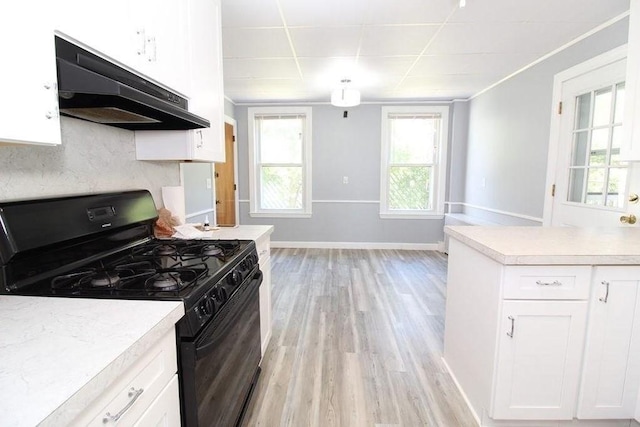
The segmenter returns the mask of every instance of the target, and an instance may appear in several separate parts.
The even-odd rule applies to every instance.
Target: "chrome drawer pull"
[[[610,285],[608,281],[602,281],[601,284],[606,286],[606,290],[604,298],[602,297],[599,298],[599,302],[600,301],[604,303],[607,303],[608,299],[609,291],[609,285]]]
[[[543,282],[539,280],[537,280],[536,283],[537,285],[544,286],[562,286],[562,283],[556,280],[555,280],[552,282]]]
[[[510,332],[507,332],[507,335],[511,338],[513,338],[514,332],[514,324],[515,320],[514,317],[510,316],[508,316],[508,318],[511,322],[511,328]]]
[[[140,397],[144,390],[143,387],[137,390],[133,387],[129,390],[128,396],[130,400],[125,407],[116,414],[112,415],[108,411],[103,419],[103,424],[106,424],[110,422],[117,422],[131,407],[139,397]]]

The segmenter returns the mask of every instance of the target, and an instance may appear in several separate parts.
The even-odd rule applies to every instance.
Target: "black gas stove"
[[[186,240],[153,238],[153,227],[157,217],[156,207],[148,191],[141,190],[124,192],[0,202],[0,293],[37,296],[124,299],[181,300],[185,307],[185,316],[177,325],[183,426],[209,425],[232,426],[239,422],[242,412],[259,371],[260,337],[258,288],[262,280],[255,243],[248,240]],[[214,378],[226,378],[221,383]],[[231,387],[230,380],[238,382]]]

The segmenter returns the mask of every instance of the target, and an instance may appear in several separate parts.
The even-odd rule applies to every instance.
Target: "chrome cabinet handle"
[[[508,318],[511,322],[511,328],[510,332],[507,332],[507,335],[511,338],[513,338],[514,332],[514,325],[515,321],[514,317],[510,316],[508,316]]]
[[[604,297],[600,297],[599,300],[600,301],[604,303],[607,303],[609,294],[609,287],[610,283],[607,281],[602,281],[601,284],[604,285],[605,285],[606,289],[605,295]]]
[[[555,280],[552,282],[542,282],[541,280],[537,280],[536,283],[537,285],[544,286],[562,286],[562,283],[557,280]]]
[[[144,390],[143,387],[137,390],[133,387],[129,390],[128,396],[130,400],[125,407],[116,414],[112,415],[108,411],[103,419],[103,424],[106,424],[110,422],[117,422],[131,407],[139,397],[140,397]]]

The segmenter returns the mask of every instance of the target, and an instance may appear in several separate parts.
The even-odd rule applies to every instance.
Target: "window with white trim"
[[[380,206],[380,216],[384,218],[427,218],[444,215],[444,198],[446,175],[446,159],[448,135],[448,124],[449,106],[403,106],[401,107],[382,107],[381,201]]]
[[[250,172],[250,216],[286,217],[311,217],[311,107],[256,107],[248,109]]]

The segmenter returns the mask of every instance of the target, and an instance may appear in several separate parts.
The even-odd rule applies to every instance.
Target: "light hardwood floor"
[[[431,426],[454,427],[477,426],[442,362],[446,269],[446,256],[437,252],[425,251],[309,249],[274,249],[271,254],[273,297],[273,335],[262,364],[263,370],[244,421],[244,426],[315,426],[319,427],[400,426]]]

